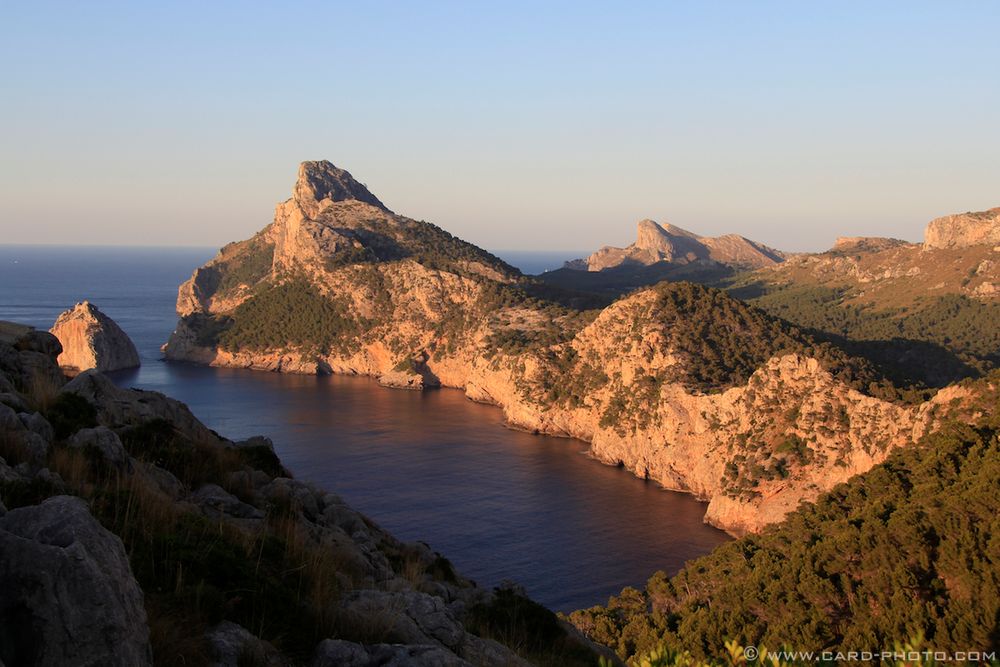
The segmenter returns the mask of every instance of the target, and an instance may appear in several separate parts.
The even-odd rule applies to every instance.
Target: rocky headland
[[[605,246],[584,259],[568,262],[565,268],[599,271],[626,266],[646,266],[659,263],[680,264],[717,264],[739,269],[754,269],[782,262],[787,257],[785,253],[735,234],[729,234],[718,237],[705,237],[668,223],[659,223],[645,218],[637,224],[637,241],[626,248]]]
[[[284,372],[365,374],[394,386],[445,386],[463,389],[471,399],[496,404],[514,427],[586,440],[595,458],[710,501],[706,520],[735,534],[763,529],[805,501],[876,464],[897,447],[906,446],[950,416],[977,413],[982,396],[996,390],[990,383],[968,383],[904,401],[870,365],[718,291],[685,283],[656,285],[621,298],[602,310],[583,311],[559,305],[562,299],[496,258],[430,224],[395,215],[347,173],[325,162],[303,162],[291,198],[277,206],[274,222],[247,241],[230,244],[178,289],[179,326],[163,349],[168,359]],[[671,239],[701,240],[659,227]]]
[[[456,572],[445,558],[422,543],[402,543],[332,493],[292,479],[266,438],[231,441],[208,429],[182,404],[159,393],[118,388],[101,373],[90,369],[67,381],[55,361],[62,350],[54,335],[0,322],[0,591],[0,665],[116,665],[179,664],[246,665],[464,665],[593,664],[597,649],[549,612],[513,588],[485,591]]]
[[[50,331],[59,341],[63,350],[58,359],[59,366],[66,372],[77,373],[87,370],[112,371],[138,367],[140,363],[139,355],[132,341],[116,323],[88,301],[84,301],[60,314]]]

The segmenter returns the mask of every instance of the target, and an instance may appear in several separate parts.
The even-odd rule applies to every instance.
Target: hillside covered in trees
[[[914,446],[900,450],[867,473],[837,487],[768,530],[719,547],[711,554],[690,563],[672,579],[661,572],[651,577],[644,590],[628,588],[605,605],[572,613],[570,620],[590,638],[613,647],[624,660],[664,647],[705,659],[727,655],[726,642],[798,650],[859,650],[892,646],[918,636],[937,650],[996,650],[1000,645],[1000,495],[996,492],[1000,471],[1000,421],[995,404],[977,425],[953,423]]]

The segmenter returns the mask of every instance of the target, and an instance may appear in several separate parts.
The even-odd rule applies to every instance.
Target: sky
[[[1000,2],[659,2],[653,3],[297,2],[0,2],[0,243],[31,243],[216,246],[249,236],[270,222],[275,204],[289,196],[299,161],[324,158],[349,171],[397,213],[430,221],[489,250],[584,250],[631,243],[640,218],[670,222],[705,235],[737,233],[785,250],[824,250],[840,235],[890,236],[919,241],[927,221],[940,215],[1000,206]]]

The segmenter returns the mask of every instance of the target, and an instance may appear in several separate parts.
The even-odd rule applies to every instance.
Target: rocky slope
[[[931,222],[926,229],[927,242],[921,245],[892,239],[843,238],[828,252],[791,257],[787,262],[724,281],[731,293],[786,320],[840,339],[854,354],[863,355],[879,365],[900,384],[939,387],[965,377],[975,377],[1000,365],[1000,246],[990,241],[988,231],[996,226],[995,214],[987,212],[943,217]]]
[[[925,233],[924,249],[962,248],[983,245],[1000,245],[1000,207],[984,211],[949,215],[934,220],[929,223]]]
[[[324,163],[303,163],[292,198],[278,206],[274,222],[251,239],[230,245],[179,288],[179,325],[164,350],[167,358],[286,372],[367,374],[394,385],[458,387],[474,400],[498,404],[510,424],[530,430],[574,437],[590,442],[592,455],[674,489],[689,491],[709,501],[707,520],[733,533],[759,530],[807,499],[882,460],[889,451],[934,428],[943,414],[975,410],[976,397],[987,388],[954,387],[924,402],[904,404],[879,389],[877,374],[788,326],[715,290],[680,284],[648,288],[616,301],[602,311],[579,312],[534,298],[536,285],[498,260],[428,224],[391,214],[344,172]]]
[[[60,314],[50,332],[60,341],[63,351],[57,360],[64,371],[75,373],[90,369],[110,371],[139,367],[140,360],[135,346],[122,329],[110,318],[88,301],[84,301]]]
[[[0,599],[0,663],[10,665],[143,665],[147,664],[280,665],[468,665],[593,664],[596,650],[556,617],[514,589],[485,591],[455,572],[447,560],[422,543],[402,543],[331,493],[291,479],[264,437],[233,443],[203,426],[183,404],[155,392],[120,389],[98,371],[85,371],[67,383],[57,370],[58,342],[49,334],[4,323],[0,328]]]
[[[850,289],[853,302],[884,308],[913,304],[922,297],[929,298],[949,294],[956,294],[983,300],[994,300],[1000,296],[1000,213],[990,216],[991,212],[941,217],[928,224],[923,245],[898,240],[862,237],[840,238],[830,252],[798,255],[781,264],[758,271],[748,278],[766,284],[809,285]]]
[[[703,237],[669,223],[660,224],[646,218],[637,224],[637,241],[626,248],[603,247],[584,260],[577,260],[567,263],[567,268],[577,268],[593,271],[601,271],[622,266],[649,265],[661,262],[676,264],[714,263],[736,268],[747,269],[759,268],[781,262],[786,257],[783,253],[735,234],[730,234],[718,237]]]

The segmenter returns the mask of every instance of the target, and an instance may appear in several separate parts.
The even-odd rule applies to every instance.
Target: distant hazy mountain
[[[668,223],[661,224],[645,218],[637,224],[637,241],[626,248],[606,246],[584,259],[567,262],[565,268],[581,270],[598,271],[626,266],[648,266],[662,262],[679,265],[697,264],[718,264],[741,269],[759,268],[781,262],[785,259],[785,253],[735,234],[729,234],[718,237],[704,237]]]

